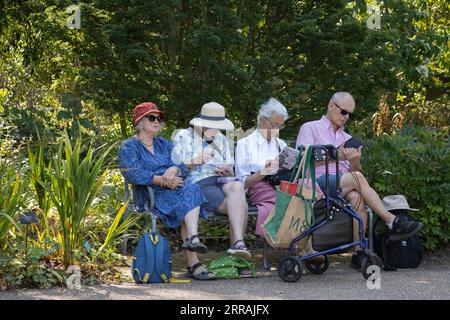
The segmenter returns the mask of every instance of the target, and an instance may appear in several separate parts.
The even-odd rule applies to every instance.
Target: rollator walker
[[[324,161],[326,170],[325,197],[314,202],[313,211],[316,221],[309,229],[291,241],[288,250],[289,254],[280,260],[277,268],[279,276],[286,282],[296,282],[303,276],[303,266],[313,274],[322,274],[328,269],[329,265],[328,255],[344,253],[354,246],[359,246],[363,254],[360,271],[367,280],[373,272],[372,264],[382,267],[382,261],[373,251],[373,212],[367,207],[368,223],[368,238],[364,237],[363,219],[352,207],[350,203],[342,197],[339,181],[339,161],[337,148],[331,145],[315,145],[312,155],[314,162]],[[297,256],[296,251],[296,244],[311,234],[312,247],[316,252],[303,256]],[[330,195],[329,161],[336,161],[336,179],[337,195]],[[353,240],[353,222],[355,218],[359,224],[358,241]],[[314,262],[310,260],[319,256],[324,256],[324,262]],[[303,156],[304,146],[299,146],[300,153],[299,158]]]

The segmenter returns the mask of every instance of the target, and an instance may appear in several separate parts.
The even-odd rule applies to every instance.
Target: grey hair
[[[285,122],[288,118],[288,112],[286,108],[281,102],[276,99],[272,97],[267,101],[267,102],[261,105],[259,110],[258,117],[258,122],[259,124],[259,119],[261,116],[266,118],[270,118],[274,112],[275,113],[276,113],[282,116],[283,116]]]
[[[142,118],[135,127],[135,133],[138,134],[141,132],[144,127],[143,120],[143,118]]]
[[[354,104],[356,104],[354,99],[352,95],[351,94],[347,92],[341,92],[343,91],[334,93],[332,97],[331,96],[331,100],[337,103],[341,102],[343,99],[348,97],[352,99]]]

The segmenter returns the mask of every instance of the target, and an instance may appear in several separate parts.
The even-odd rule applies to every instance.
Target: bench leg
[[[265,270],[270,270],[270,264],[268,255],[269,253],[269,246],[266,240],[264,238],[263,253],[263,266]]]

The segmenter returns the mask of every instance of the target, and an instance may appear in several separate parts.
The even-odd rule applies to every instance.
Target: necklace
[[[143,140],[138,137],[137,137],[140,142],[141,140],[141,143],[145,145],[145,146],[149,148],[153,147],[153,140],[151,144],[148,144],[143,141]]]

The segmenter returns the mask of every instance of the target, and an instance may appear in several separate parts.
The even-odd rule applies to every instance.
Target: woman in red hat
[[[164,224],[170,228],[175,228],[181,226],[181,234],[184,241],[182,248],[187,251],[188,269],[188,276],[198,280],[210,280],[215,279],[215,275],[207,270],[199,261],[197,253],[205,253],[207,249],[200,241],[197,234],[199,217],[206,219],[208,215],[200,206],[207,202],[199,186],[195,184],[185,184],[183,180],[187,173],[187,168],[182,164],[177,165],[172,162],[171,155],[173,147],[172,142],[157,136],[164,119],[164,114],[153,102],[144,102],[133,109],[136,135],[122,143],[119,149],[119,165],[122,173],[133,186],[133,195],[139,211],[144,211],[145,200],[148,196],[146,186],[152,186],[155,196],[155,204],[156,212]]]

